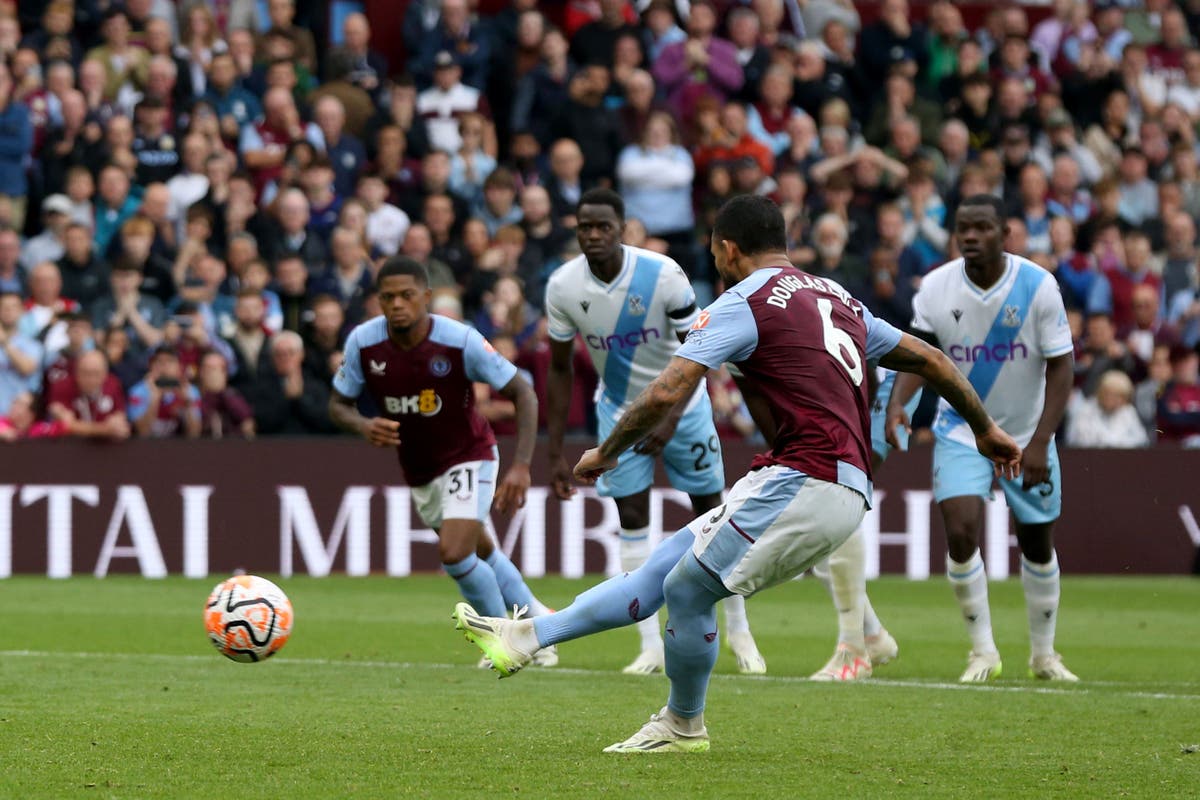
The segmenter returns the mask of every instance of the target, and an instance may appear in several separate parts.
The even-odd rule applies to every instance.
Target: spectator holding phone
[[[146,377],[129,391],[128,415],[137,435],[143,438],[197,438],[201,433],[200,393],[185,377],[178,354],[171,347],[157,347],[152,355]]]

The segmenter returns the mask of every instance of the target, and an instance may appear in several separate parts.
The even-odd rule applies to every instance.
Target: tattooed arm
[[[912,398],[927,383],[921,375],[912,372],[898,371],[890,397],[886,400],[887,404],[885,411],[887,421],[885,425],[885,438],[895,448],[902,449],[894,430],[902,424],[910,433],[909,421],[905,407]],[[909,335],[913,338],[926,343],[935,349],[940,350],[936,337],[931,333],[915,330],[911,330]]]
[[[917,376],[932,385],[941,395],[966,421],[975,435],[979,450],[1003,468],[1006,475],[1013,477],[1018,473],[1022,450],[990,417],[976,391],[944,353],[912,335],[903,334],[897,347],[881,358],[880,364],[887,368]],[[909,375],[898,375],[888,409],[888,432],[892,436],[894,410],[899,402],[899,413],[903,416],[903,403],[912,396],[912,390],[901,396],[901,390],[920,386],[920,379],[913,384]]]
[[[645,438],[668,414],[682,400],[691,396],[709,368],[686,358],[673,357],[661,374],[644,390],[622,416],[608,437],[599,447],[588,450],[574,469],[576,477],[584,483],[593,483],[604,472],[614,467],[620,454]]]

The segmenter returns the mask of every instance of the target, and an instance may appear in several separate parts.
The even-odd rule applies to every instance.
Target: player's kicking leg
[[[664,590],[668,607],[667,672],[672,685],[667,706],[628,739],[606,748],[605,752],[627,753],[702,752],[709,749],[708,734],[703,715],[708,684],[717,656],[715,602],[733,593],[750,594],[787,580],[803,571],[843,542],[860,522],[866,507],[865,498],[848,488],[808,478],[785,468],[767,467],[740,480],[732,489],[723,516],[707,527],[699,528],[693,549],[685,554],[666,579]]]
[[[663,450],[663,461],[670,485],[689,494],[694,515],[699,518],[720,508],[724,501],[725,475],[722,450],[714,424],[710,399],[705,393],[683,416]],[[744,596],[733,594],[721,602],[725,619],[725,642],[734,656],[739,672],[743,674],[766,674],[767,666],[751,632]]]
[[[1061,509],[1061,472],[1055,446],[1052,442],[1049,451],[1050,478],[1048,483],[1025,490],[1019,479],[1001,481],[1010,508],[1016,521],[1018,543],[1021,550],[1021,579],[1026,601],[1031,649],[1029,668],[1030,676],[1038,679],[1074,682],[1080,680],[1063,663],[1054,646],[1060,594],[1060,571],[1053,543],[1053,531]]]
[[[502,616],[487,615],[465,603],[458,603],[453,615],[458,629],[485,654],[501,677],[509,677],[530,663],[536,650],[594,633],[634,624],[656,613],[664,603],[663,584],[666,576],[693,544],[693,534],[687,527],[662,540],[640,567],[613,577],[580,594],[570,606],[555,613],[530,619],[512,620]]]
[[[615,498],[620,523],[619,544],[620,570],[628,574],[644,564],[651,552],[649,518],[649,486],[635,493]],[[659,618],[655,612],[638,621],[636,626],[640,637],[639,655],[623,669],[623,673],[646,675],[662,672],[665,666],[665,658]],[[624,476],[617,476],[618,481],[629,476],[629,472]],[[609,486],[620,486],[609,481]]]
[[[532,592],[517,568],[499,547],[493,526],[489,518],[483,522],[485,534],[479,540],[477,553],[494,572],[503,597],[506,609],[511,611],[514,619],[540,616],[552,612]],[[541,667],[552,667],[558,664],[557,648],[552,646],[535,651],[532,664]],[[482,668],[491,668],[484,658],[478,665]]]

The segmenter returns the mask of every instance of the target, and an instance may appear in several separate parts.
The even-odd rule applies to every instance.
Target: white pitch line
[[[1131,682],[1101,681],[1084,681],[1076,688],[1045,686],[950,683],[909,679],[872,678],[857,685],[884,688],[894,687],[942,691],[957,691],[1075,696],[1095,694],[1090,687],[1097,686],[1116,688],[1138,686]],[[183,661],[222,663],[212,656],[193,654],[154,654],[10,650],[0,652],[0,658],[48,658],[103,659],[176,662]],[[442,663],[305,658],[276,658],[272,663],[289,666],[325,666],[376,669],[436,669],[440,670],[477,669],[475,665]],[[1157,700],[1200,700],[1200,694],[1135,690],[1100,693],[1105,695]],[[773,675],[747,676],[718,673],[712,677],[718,680],[751,681],[806,684],[814,682],[802,676]],[[535,670],[539,675],[614,676],[620,674],[607,670],[561,667]],[[1195,684],[1159,683],[1154,685],[1191,687]]]

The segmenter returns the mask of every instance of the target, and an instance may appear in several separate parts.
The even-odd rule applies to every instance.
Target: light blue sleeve
[[[131,422],[137,422],[140,418],[144,416],[148,408],[149,393],[147,384],[143,381],[131,387],[128,397],[127,408],[127,416]]]
[[[201,419],[201,410],[200,405],[202,397],[198,388],[193,385],[189,385],[188,390],[188,415],[196,419]]]
[[[305,139],[315,148],[322,153],[326,152],[326,144],[324,135],[321,129],[314,122],[307,125],[305,129]]]
[[[243,155],[249,152],[261,150],[265,147],[261,137],[252,125],[247,125],[239,132],[238,152]]]
[[[790,144],[790,136],[784,131],[774,134],[769,133],[766,129],[759,112],[755,106],[749,105],[747,109],[747,132],[756,140],[771,150],[773,155],[777,157],[783,153]]]
[[[676,355],[701,364],[715,370],[726,362],[741,362],[750,357],[758,346],[758,329],[756,320],[744,298],[733,294],[724,294],[700,314]]]
[[[498,391],[509,383],[517,372],[517,367],[499,354],[477,330],[469,329],[463,350],[464,366],[467,377],[473,381],[487,383]]]
[[[862,312],[867,334],[866,343],[866,360],[877,360],[896,348],[900,341],[902,333],[889,323],[874,316],[865,305],[862,305]]]
[[[1099,275],[1093,282],[1086,301],[1086,309],[1088,314],[1100,313],[1111,314],[1112,310],[1112,292],[1111,285],[1105,275]]]
[[[35,361],[38,365],[42,364],[46,354],[43,347],[35,338],[17,337],[14,341],[15,346],[27,357]],[[36,394],[40,391],[43,374],[41,368],[35,370],[24,379],[27,390]]]
[[[1184,289],[1176,292],[1171,300],[1169,310],[1167,317],[1169,323],[1173,325],[1178,325],[1179,321],[1197,296],[1192,289]]]
[[[357,398],[362,392],[365,382],[362,372],[360,348],[357,331],[353,331],[347,339],[343,352],[343,362],[333,380],[333,387],[339,394],[349,398]]]

